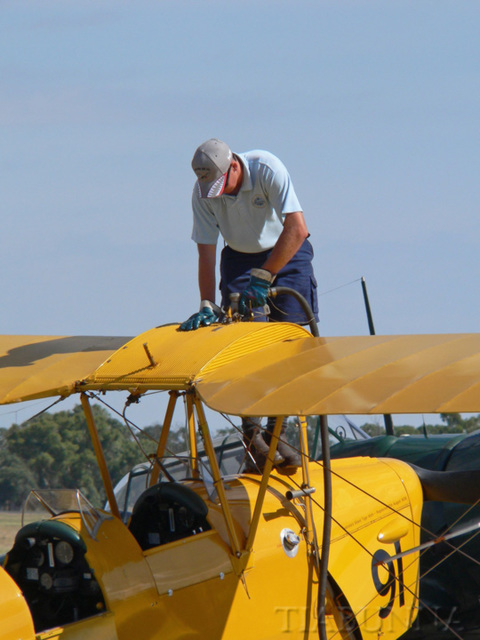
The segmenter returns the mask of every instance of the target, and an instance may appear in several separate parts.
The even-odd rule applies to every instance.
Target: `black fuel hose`
[[[314,337],[319,337],[318,327],[312,310],[307,300],[299,293],[295,290],[288,287],[279,286],[270,288],[268,296],[274,299],[279,295],[290,295],[298,301],[302,308],[307,319],[306,324],[309,324],[311,332]]]
[[[320,640],[327,640],[325,611],[326,607],[326,597],[328,582],[328,565],[330,546],[332,515],[332,490],[330,460],[330,443],[327,417],[323,415],[320,419],[320,430],[322,449],[324,489],[324,515],[321,558],[315,558],[319,564],[318,575],[319,582],[318,591],[317,620],[318,632]],[[304,312],[313,337],[319,337],[318,327],[312,310],[307,300],[295,290],[288,287],[277,286],[270,289],[269,296],[273,299],[279,295],[290,295],[298,301]]]

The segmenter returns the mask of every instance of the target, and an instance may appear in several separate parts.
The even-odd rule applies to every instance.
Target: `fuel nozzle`
[[[232,316],[238,315],[239,313],[239,306],[240,294],[239,292],[235,292],[230,294],[230,309],[231,307]]]
[[[237,292],[229,294],[230,303],[229,312],[232,321],[253,321],[259,317],[267,317],[270,313],[270,308],[267,304],[262,307],[259,313],[255,314],[254,310],[250,307],[246,314],[240,313],[239,308],[239,304],[241,293]]]

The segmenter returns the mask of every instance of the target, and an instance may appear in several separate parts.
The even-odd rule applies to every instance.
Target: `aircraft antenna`
[[[363,294],[368,323],[370,335],[375,335],[375,330],[373,321],[373,317],[371,311],[365,278],[362,275],[361,280],[362,290]]]
[[[365,306],[370,335],[375,335],[375,331],[371,309],[366,285],[366,280],[362,275],[361,282]],[[390,414],[384,414],[384,418],[385,430],[387,435],[394,435],[393,424],[392,418]]]

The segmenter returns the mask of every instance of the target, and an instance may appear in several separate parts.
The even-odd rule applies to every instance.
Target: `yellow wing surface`
[[[244,323],[228,325],[217,325],[192,332],[178,332],[178,325],[167,325],[152,329],[132,339],[120,337],[18,336],[0,336],[0,405],[56,395],[67,396],[76,392],[99,389],[108,390],[188,389],[199,374],[233,361],[240,357],[256,352],[269,345],[291,339],[310,335],[305,329],[293,324]]]
[[[300,326],[284,323],[236,323],[228,325],[216,325],[191,332],[179,332],[176,324],[158,327],[133,338],[0,336],[0,403],[4,404],[89,390],[127,390],[138,393],[151,389],[187,389],[194,385],[203,401],[212,409],[236,415],[284,415],[475,412],[480,410],[480,334],[415,335],[407,336],[370,336],[315,338]]]
[[[0,337],[0,405],[51,396],[67,396],[74,391],[76,382],[93,372],[106,359],[130,339],[129,338],[115,337],[71,336],[26,336],[4,335]]]
[[[309,415],[480,412],[480,334],[451,334],[441,335],[373,336],[328,338],[305,338],[265,348],[259,353],[242,359],[217,371],[205,373],[197,382],[197,390],[205,404],[216,410],[242,415]]]

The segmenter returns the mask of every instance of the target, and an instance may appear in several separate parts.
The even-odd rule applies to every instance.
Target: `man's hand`
[[[251,309],[264,306],[266,303],[270,287],[275,277],[267,270],[256,268],[252,268],[250,274],[250,279],[249,283],[245,289],[241,294],[239,302],[239,313],[243,315],[247,315]]]
[[[199,311],[191,316],[179,326],[179,331],[188,331],[195,330],[202,326],[208,326],[218,321],[221,314],[221,309],[214,303],[208,300],[202,300]]]

